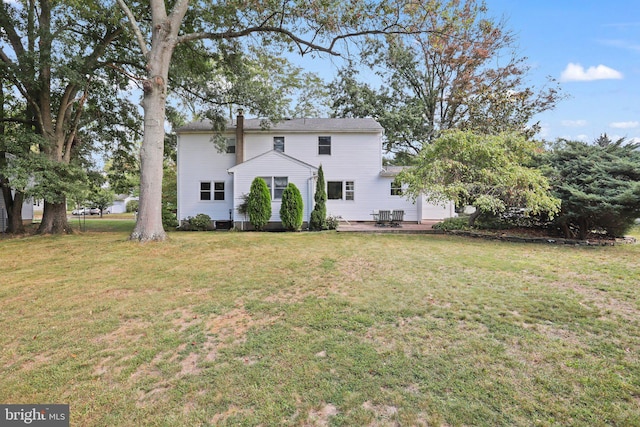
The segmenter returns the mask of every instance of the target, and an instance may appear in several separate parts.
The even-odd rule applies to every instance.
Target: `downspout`
[[[308,194],[307,213],[307,223],[309,229],[310,223],[310,216],[315,206],[314,204],[315,194],[315,184],[317,180],[318,176],[316,172],[312,172],[311,176],[308,180]]]
[[[181,202],[182,196],[181,198],[182,191],[180,190],[181,186],[180,187],[181,180],[179,171],[180,169],[180,134],[177,134],[176,137],[176,188],[177,201],[176,211],[176,218],[179,226],[181,226],[181,218],[180,214],[181,208]],[[125,203],[125,213],[126,211],[126,201]]]
[[[236,146],[235,150],[236,160],[236,165],[240,164],[244,162],[244,122],[243,109],[239,109],[238,111],[236,125]]]

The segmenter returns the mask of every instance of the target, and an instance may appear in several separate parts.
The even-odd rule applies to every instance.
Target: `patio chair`
[[[404,210],[393,210],[391,214],[391,216],[390,225],[396,227],[400,227],[403,220],[404,214]]]
[[[379,210],[376,222],[377,227],[378,226],[384,226],[388,225],[391,221],[391,212],[388,210]]]

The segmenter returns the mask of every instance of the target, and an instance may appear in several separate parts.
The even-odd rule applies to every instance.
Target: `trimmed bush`
[[[446,231],[459,230],[467,230],[470,228],[468,224],[469,220],[468,221],[468,216],[461,216],[455,217],[447,218],[443,221],[433,225],[433,229]]]
[[[325,183],[322,165],[319,166],[318,173],[318,177],[316,185],[316,190],[314,196],[315,205],[310,217],[310,222],[309,227],[311,230],[318,231],[326,229],[326,204],[327,196],[325,187]]]
[[[186,219],[179,228],[179,230],[184,231],[209,231],[214,229],[211,217],[205,214],[198,214],[194,217],[187,217]]]
[[[178,225],[177,217],[175,211],[170,209],[163,203],[162,210],[162,218],[163,228],[168,229],[175,229]]]
[[[126,204],[126,212],[128,213],[132,213],[137,211],[139,207],[139,204],[138,200],[129,200]]]
[[[269,221],[272,212],[271,201],[271,194],[264,179],[256,177],[252,182],[247,202],[247,209],[249,217],[249,221],[255,229],[260,231],[263,230]]]
[[[303,209],[304,209],[302,196],[298,188],[293,183],[289,183],[283,192],[280,213],[282,224],[285,229],[291,231],[299,231],[301,228],[303,220]]]

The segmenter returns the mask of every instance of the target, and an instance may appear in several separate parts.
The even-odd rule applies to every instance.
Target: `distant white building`
[[[456,216],[452,202],[444,206],[433,205],[420,197],[415,203],[406,198],[395,179],[401,168],[382,166],[382,150],[383,128],[374,119],[293,119],[274,124],[265,130],[260,119],[246,119],[240,114],[236,122],[228,127],[223,135],[227,144],[224,150],[212,141],[214,135],[210,122],[195,122],[178,129],[177,160],[177,216],[180,221],[203,212],[218,221],[246,221],[237,210],[255,177],[263,177],[272,195],[272,222],[278,222],[282,192],[288,183],[294,183],[302,194],[304,205],[304,221],[308,222],[313,208],[318,168],[322,164],[327,194],[327,213],[351,221],[373,221],[372,214],[380,210],[405,210],[404,221],[418,222]]]
[[[22,219],[24,224],[30,224],[33,222],[34,214],[34,206],[32,200],[29,198],[23,202],[22,209]],[[0,193],[0,232],[5,232],[8,226],[8,216],[4,201],[4,197]]]
[[[126,207],[128,202],[132,200],[138,200],[138,197],[133,196],[129,195],[117,195],[112,205],[106,209],[109,213],[113,214],[122,213],[126,213]]]

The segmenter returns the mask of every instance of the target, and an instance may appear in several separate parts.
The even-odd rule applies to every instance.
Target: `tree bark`
[[[2,186],[2,195],[4,199],[4,204],[6,209],[8,222],[6,232],[10,234],[23,234],[25,230],[22,218],[22,206],[24,199],[24,194],[17,191],[12,196],[11,191],[8,187]]]
[[[66,202],[58,203],[52,203],[45,200],[43,216],[41,223],[37,231],[37,234],[64,234],[62,233],[70,234],[73,232],[67,221],[66,210]]]
[[[173,15],[169,18],[154,20],[154,30],[152,46],[147,63],[148,72],[147,79],[143,82],[144,95],[142,104],[144,111],[144,136],[140,152],[141,166],[139,207],[136,225],[130,239],[142,242],[153,241],[162,241],[166,239],[166,235],[162,222],[162,189],[165,131],[164,126],[169,66],[174,49],[177,32],[175,27],[179,27],[182,17]],[[158,3],[153,6],[163,8]],[[156,12],[162,16],[163,12]]]
[[[480,209],[476,207],[476,210],[470,215],[469,220],[469,227],[474,227],[476,219],[480,216],[481,212],[481,210]]]

